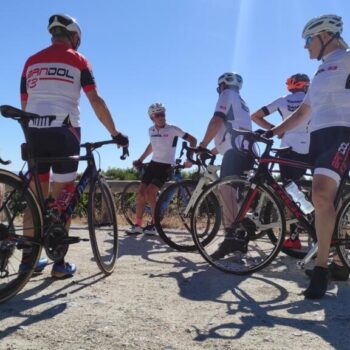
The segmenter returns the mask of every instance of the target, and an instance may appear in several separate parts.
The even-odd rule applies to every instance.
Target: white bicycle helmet
[[[48,30],[51,34],[54,27],[61,27],[66,29],[67,31],[77,33],[79,38],[79,42],[77,44],[75,48],[76,49],[79,47],[81,39],[81,30],[79,25],[75,18],[65,14],[53,14],[49,19]]]
[[[304,39],[309,36],[314,36],[324,31],[336,34],[337,33],[341,34],[343,29],[343,25],[342,18],[336,15],[324,15],[322,16],[316,17],[310,20],[305,26],[302,33],[302,36]]]
[[[155,113],[165,113],[166,111],[165,107],[160,103],[154,103],[150,105],[148,109],[148,113],[150,117]]]
[[[218,84],[224,83],[228,86],[234,86],[238,88],[239,89],[241,89],[243,84],[243,79],[239,74],[232,72],[228,72],[223,74],[218,78]]]

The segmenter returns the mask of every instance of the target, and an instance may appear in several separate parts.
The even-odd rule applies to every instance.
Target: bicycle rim
[[[25,285],[31,276],[41,253],[41,240],[42,218],[39,207],[33,194],[30,190],[24,188],[23,183],[19,177],[7,171],[0,171],[0,185],[4,191],[1,191],[0,208],[0,302],[4,302],[17,294]]]
[[[118,253],[118,232],[117,221],[113,198],[112,194],[107,184],[103,178],[98,178],[92,185],[90,189],[89,195],[88,216],[89,234],[94,257],[98,266],[103,273],[108,274],[113,272]]]
[[[350,196],[343,203],[343,204],[337,218],[336,223],[334,235],[336,246],[337,253],[345,266],[350,270]]]
[[[166,188],[161,194],[157,202],[155,210],[155,224],[157,231],[164,242],[174,249],[185,252],[188,251],[194,251],[196,248],[193,241],[190,228],[191,222],[190,218],[192,211],[189,211],[189,215],[185,215],[185,210],[195,188],[197,183],[197,181],[187,180],[186,180],[173,184]]]
[[[250,182],[234,177],[230,177],[212,184],[200,197],[195,205],[192,219],[193,231],[193,238],[198,249],[204,259],[217,269],[229,273],[240,275],[250,274],[259,270],[270,264],[279,252],[285,235],[285,220],[282,208],[279,202],[268,188],[259,185],[253,190]],[[196,220],[211,194],[217,198],[219,204],[217,208],[221,217],[220,224],[216,232],[210,239],[201,237]],[[265,215],[266,207],[271,206],[269,215]],[[247,197],[248,192],[254,190],[254,196]],[[233,234],[241,236],[240,240],[233,239]],[[243,209],[244,214],[239,219],[237,215]],[[273,239],[271,239],[271,229],[273,234]]]

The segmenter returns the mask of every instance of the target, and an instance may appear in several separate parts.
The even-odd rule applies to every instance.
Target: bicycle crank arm
[[[304,258],[303,259],[298,261],[297,263],[297,267],[300,269],[304,269],[305,265],[309,263],[313,257],[317,254],[318,248],[318,243],[315,243]]]

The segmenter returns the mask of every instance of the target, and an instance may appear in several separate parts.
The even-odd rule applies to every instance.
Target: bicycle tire
[[[13,173],[4,170],[0,170],[0,184],[5,185],[4,197],[0,209],[0,303],[5,302],[17,294],[26,284],[32,275],[37,262],[40,256],[42,248],[42,242],[41,238],[43,223],[41,212],[35,196],[31,190],[23,185],[22,179]],[[32,236],[28,238],[28,231],[32,231]],[[26,259],[24,264],[22,259],[25,252]]]
[[[197,181],[191,180],[182,180],[182,181],[174,183],[167,187],[161,194],[157,202],[155,210],[155,224],[157,231],[164,242],[173,249],[183,252],[188,252],[195,251],[196,247],[193,241],[191,233],[191,221],[192,209],[186,217],[184,212],[197,184]],[[203,217],[207,219],[206,231],[202,235],[211,235],[208,232],[208,223],[210,216],[204,214]],[[207,208],[206,214],[209,213]]]
[[[136,206],[137,195],[139,187],[141,183],[140,181],[133,181],[125,186],[122,192],[120,200],[121,206],[121,210],[125,219],[127,224],[131,225],[131,226],[135,224]],[[144,222],[152,222],[151,212],[151,208],[146,204],[143,216]]]
[[[282,207],[279,200],[268,187],[261,185],[257,185],[253,188],[249,181],[235,177],[228,177],[211,184],[200,196],[195,205],[192,220],[192,232],[193,238],[198,250],[204,259],[212,266],[224,272],[239,275],[246,275],[260,270],[269,265],[278,254],[281,249],[285,234],[286,228],[285,219]],[[220,203],[219,208],[222,217],[221,225],[216,234],[209,242],[198,234],[198,230],[196,226],[196,219],[201,207],[210,193],[214,193]],[[226,235],[225,230],[241,231],[245,238],[242,241],[241,250],[244,252],[237,251],[237,247],[233,245],[229,238],[225,240]],[[264,208],[268,205],[273,205],[274,216],[270,216],[270,222],[266,222],[266,217],[263,216]],[[241,208],[245,208],[246,215],[240,219],[235,218]],[[273,243],[268,233],[269,229],[273,229],[273,233],[275,238]],[[253,191],[254,197],[247,197],[249,191]],[[233,198],[237,198],[233,203]],[[222,252],[223,256],[219,256]],[[222,245],[225,249],[221,248]]]
[[[97,179],[91,183],[89,192],[88,211],[88,223],[90,240],[94,257],[99,268],[103,273],[107,275],[113,272],[118,254],[118,231],[117,218],[112,193],[107,183],[103,177],[97,177]]]
[[[299,230],[298,237],[300,241],[301,247],[299,248],[290,248],[286,247],[282,244],[281,252],[291,257],[298,259],[303,259],[307,254],[311,248],[317,241],[315,233],[309,231],[305,228],[303,228],[299,225],[297,225]],[[270,201],[266,207],[264,211],[264,219],[265,223],[269,222],[270,218],[273,214],[271,212],[272,207],[272,203]],[[272,231],[273,230],[268,230],[267,233],[272,242],[276,242],[277,240]],[[286,236],[287,238],[287,233]]]
[[[334,240],[332,241],[339,242],[335,244],[337,253],[344,265],[350,270],[350,196],[347,196],[344,200],[338,213],[336,220],[335,228],[333,236]]]

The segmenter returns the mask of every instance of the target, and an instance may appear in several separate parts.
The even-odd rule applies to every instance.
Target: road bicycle
[[[43,247],[47,256],[54,262],[62,261],[70,244],[89,240],[89,239],[77,236],[69,236],[66,227],[81,195],[88,187],[88,230],[94,258],[100,270],[107,275],[113,272],[118,253],[118,231],[116,214],[112,194],[106,181],[101,174],[101,170],[97,168],[93,152],[104,145],[116,143],[112,140],[82,144],[81,148],[85,149],[87,155],[55,158],[34,158],[31,141],[28,132],[28,125],[31,120],[39,124],[45,118],[55,118],[55,116],[42,117],[38,115],[22,111],[11,106],[1,105],[0,109],[2,116],[18,121],[24,133],[26,144],[22,157],[28,164],[28,171],[17,174],[4,170],[0,170],[0,183],[5,189],[1,203],[0,212],[0,302],[8,300],[20,291],[31,277]],[[40,162],[64,161],[87,161],[87,166],[75,189],[74,194],[66,209],[61,212],[55,207],[49,206],[41,188],[37,169]],[[128,153],[128,149],[124,147],[121,159],[125,159]],[[30,185],[33,180],[36,195]],[[22,260],[25,254],[25,265]]]
[[[135,222],[136,209],[137,199],[137,194],[141,183],[138,179],[127,184],[124,188],[120,196],[121,210],[127,223],[132,226]],[[177,182],[183,179],[181,171],[184,167],[181,163],[181,158],[176,159],[176,165],[171,169],[173,170],[170,176],[173,181]],[[150,223],[152,222],[152,213],[151,208],[147,203],[144,208],[143,219],[144,221]],[[144,163],[136,169],[142,179],[143,174],[145,171],[149,163]],[[162,192],[159,192],[158,197],[159,199],[159,194]]]
[[[194,241],[203,258],[217,269],[234,274],[243,275],[255,272],[265,267],[271,263],[280,251],[285,237],[287,221],[284,208],[288,208],[291,216],[288,223],[295,222],[306,231],[314,242],[316,242],[316,235],[312,215],[305,215],[301,210],[298,204],[293,201],[284,188],[272,175],[269,167],[270,163],[281,164],[303,168],[311,168],[309,164],[276,157],[271,154],[273,140],[267,139],[256,133],[236,129],[234,137],[243,137],[243,141],[249,144],[246,154],[255,157],[256,165],[246,178],[229,177],[212,184],[197,200],[192,218],[192,232]],[[335,200],[335,207],[338,208],[335,228],[332,243],[332,250],[337,252],[345,266],[350,267],[349,243],[350,227],[350,196],[344,194],[347,177],[343,177],[340,183]],[[215,193],[220,203],[222,221],[219,229],[210,244],[203,244],[201,237],[197,232],[196,219],[200,212],[203,204],[211,193]],[[303,261],[307,263],[317,251],[317,244],[314,244]],[[265,148],[260,158],[252,149],[255,144],[263,145]],[[229,232],[238,233],[239,240],[230,238]],[[302,263],[300,267],[306,265]]]
[[[155,224],[157,231],[164,242],[174,249],[184,252],[195,251],[196,247],[192,239],[191,232],[191,217],[194,205],[199,196],[210,183],[218,179],[217,173],[220,169],[220,166],[214,165],[215,157],[208,149],[199,154],[197,149],[191,148],[184,142],[182,146],[181,156],[185,150],[187,159],[197,166],[197,180],[186,180],[178,181],[172,184],[163,191],[158,198],[155,210]],[[211,194],[205,202],[200,213],[197,217],[197,232],[205,242],[209,241],[218,228],[217,226],[220,222],[220,213],[217,212],[218,202],[216,196]],[[195,160],[191,156],[194,152],[198,155]],[[210,163],[206,164],[207,160]]]

